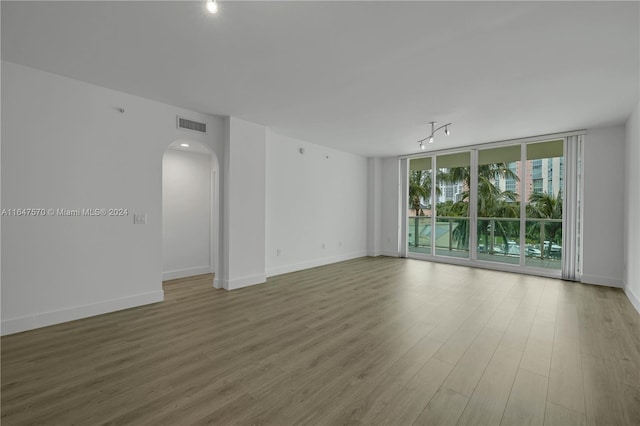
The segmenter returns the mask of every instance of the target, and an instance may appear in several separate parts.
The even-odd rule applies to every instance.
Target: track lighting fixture
[[[216,14],[218,11],[219,10],[218,5],[216,0],[206,0],[206,7],[209,12],[213,14]]]
[[[448,128],[453,123],[448,123],[437,128],[435,128],[435,126],[436,122],[430,122],[431,128],[431,133],[428,137],[418,141],[421,150],[425,150],[424,142],[426,141],[429,143],[433,143],[434,141],[434,136],[436,132],[444,128],[444,134],[449,137],[450,133],[450,132]]]

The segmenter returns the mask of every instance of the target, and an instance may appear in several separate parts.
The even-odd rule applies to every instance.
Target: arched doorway
[[[185,139],[181,139],[171,143],[164,153],[162,161],[162,277],[163,281],[210,273],[218,273],[219,199],[219,165],[217,157],[211,148],[203,143]]]

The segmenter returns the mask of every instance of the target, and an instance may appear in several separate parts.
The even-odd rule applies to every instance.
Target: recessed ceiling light
[[[180,146],[183,147],[189,147],[190,145],[186,143],[181,143]]]
[[[207,10],[211,13],[215,15],[218,11],[219,10],[217,2],[214,0],[207,0],[206,5]]]

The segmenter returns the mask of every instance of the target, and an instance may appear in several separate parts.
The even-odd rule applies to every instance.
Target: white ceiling
[[[439,133],[431,149],[435,149],[623,123],[639,99],[639,29],[640,15],[639,2],[491,2],[237,1],[221,2],[218,16],[206,13],[203,1],[115,2],[12,2],[2,1],[2,59],[205,113],[231,115],[268,126],[275,131],[315,143],[368,156],[400,155],[418,151],[417,140],[428,136],[428,121],[453,122],[451,137]]]

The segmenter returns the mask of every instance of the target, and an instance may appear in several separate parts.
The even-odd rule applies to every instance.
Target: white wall
[[[624,247],[624,199],[625,129],[623,125],[611,127],[588,129],[584,145],[584,209],[583,268],[581,282],[622,287]]]
[[[1,173],[2,167],[1,168],[2,161],[2,157],[1,153],[2,149],[2,132],[0,132],[0,211],[3,207],[2,198],[2,193],[1,189],[2,185]],[[2,236],[1,227],[2,218],[0,215],[0,253],[2,252]],[[2,272],[1,268],[2,262],[2,257],[0,254],[0,289],[2,288]],[[0,290],[0,319],[1,317],[2,295],[2,291]],[[2,101],[0,101],[0,117],[4,117],[2,115]],[[0,81],[2,81],[2,67],[0,67]],[[1,84],[0,85],[0,99],[2,99],[2,95]],[[0,5],[0,23],[1,21],[1,11],[2,7]],[[1,44],[1,30],[0,32],[0,46]],[[0,128],[2,121],[0,118]]]
[[[381,255],[382,223],[381,217],[382,213],[382,158],[368,158],[368,169],[367,182],[368,186],[367,205],[367,254],[374,257]]]
[[[399,257],[399,243],[400,197],[400,162],[398,158],[393,157],[382,159],[382,173],[381,200],[382,210],[381,219],[382,239],[381,243],[382,247],[382,255]]]
[[[367,255],[367,158],[334,150],[277,134],[269,129],[267,133],[266,172],[266,220],[267,224],[266,255],[267,274],[271,276],[306,268]],[[304,148],[304,154],[299,153],[300,148]]]
[[[174,149],[168,149],[163,158],[162,181],[162,234],[163,280],[181,278],[211,272],[210,257],[211,201],[212,197],[211,184],[212,161],[211,155]]]
[[[266,282],[265,265],[265,163],[266,127],[231,117],[225,120],[225,165],[222,239],[223,243],[222,268],[221,278],[216,277],[216,286],[230,290]]]
[[[127,208],[130,215],[121,217],[2,217],[2,334],[6,334],[162,300],[162,271],[161,182],[162,156],[171,142],[186,137],[209,145],[220,159],[223,154],[223,120],[10,63],[2,62],[2,208],[67,208]],[[206,122],[210,131],[206,136],[176,129],[176,114]],[[147,225],[133,225],[133,213],[147,214]],[[125,108],[124,115],[116,108]]]
[[[636,308],[640,313],[640,166],[640,103],[638,103],[626,123],[625,170],[624,178],[625,184],[624,198],[626,202],[624,210],[625,221],[624,244],[625,249],[624,264],[624,289],[626,294]]]

